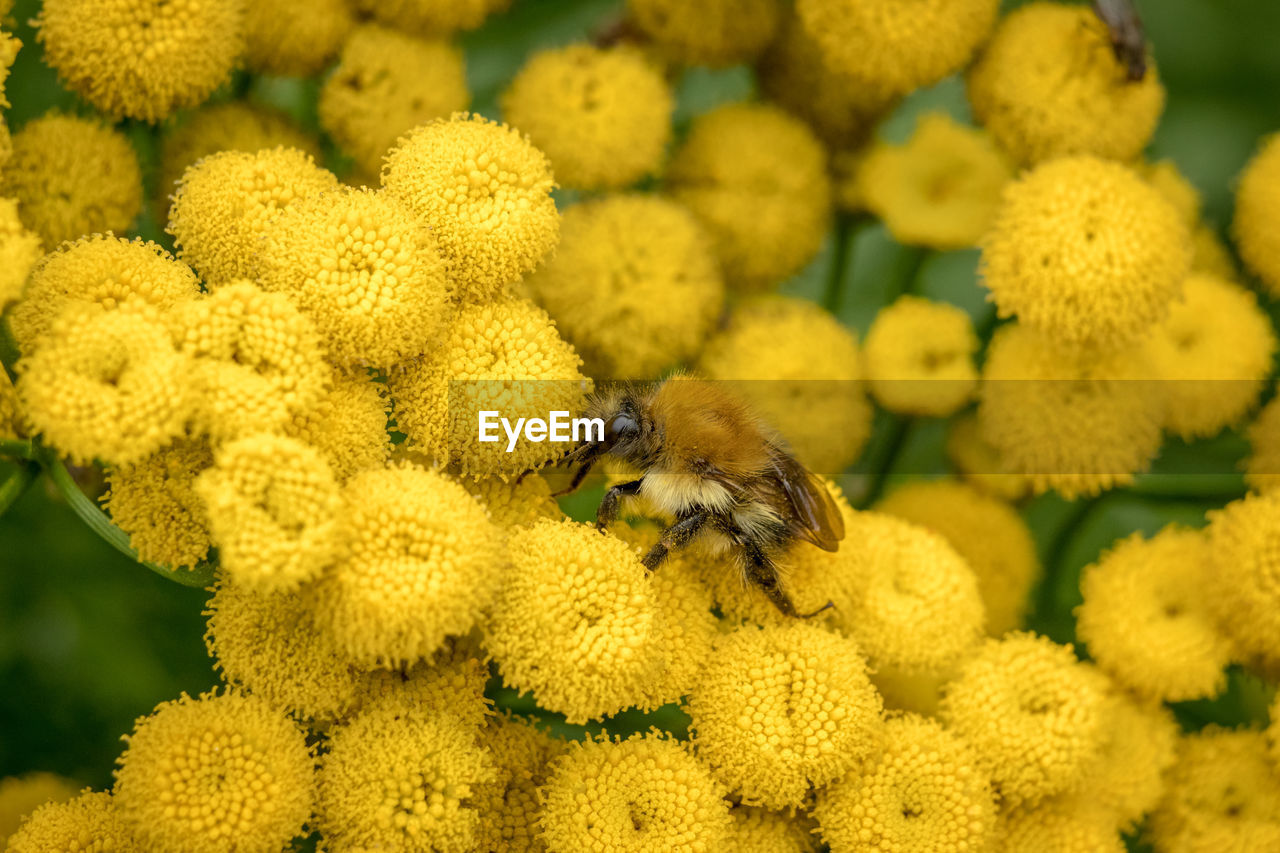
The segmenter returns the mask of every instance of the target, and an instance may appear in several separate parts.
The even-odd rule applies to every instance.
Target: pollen
[[[107,474],[108,492],[101,498],[114,523],[129,534],[130,545],[141,559],[176,569],[193,567],[207,556],[211,543],[204,506],[195,488],[196,476],[213,465],[213,455],[204,441],[180,438],[169,445],[134,463],[111,468]]]
[[[886,409],[904,414],[946,417],[967,404],[977,383],[978,374],[974,362],[978,341],[969,314],[954,305],[906,295],[878,311],[864,341],[864,358],[869,387],[874,398]]]
[[[1241,653],[1273,665],[1280,661],[1280,529],[1274,522],[1280,507],[1280,493],[1270,492],[1265,495],[1251,495],[1208,514],[1213,583],[1201,588],[1205,599],[1215,614],[1221,627],[1232,637]]]
[[[308,77],[323,71],[342,45],[355,24],[350,4],[344,0],[255,0],[246,4],[243,26],[245,46],[244,61],[249,70],[263,74]]]
[[[1232,228],[1240,256],[1251,270],[1255,272],[1272,295],[1280,295],[1280,238],[1271,225],[1280,217],[1280,133],[1265,139],[1240,176],[1236,189],[1235,210]]]
[[[702,0],[696,3],[688,3],[681,0],[626,0],[629,21],[651,40],[660,55],[676,63],[688,65],[729,66],[754,59],[771,41],[782,17],[782,3],[778,0]]]
[[[51,851],[73,851],[79,853],[123,853],[139,849],[135,835],[122,819],[115,800],[110,793],[86,791],[75,798],[41,805],[28,815],[14,833],[7,838],[6,853],[47,853]]]

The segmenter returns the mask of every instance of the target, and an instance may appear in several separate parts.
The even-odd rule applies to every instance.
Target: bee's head
[[[645,401],[647,397],[644,389],[625,387],[607,389],[597,393],[589,400],[584,412],[584,417],[597,421],[599,426],[587,429],[585,438],[562,459],[563,464],[591,466],[604,454],[612,455],[639,467],[645,467],[656,451],[656,435],[653,421],[646,410]]]

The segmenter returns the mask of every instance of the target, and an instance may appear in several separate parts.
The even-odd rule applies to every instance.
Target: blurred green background
[[[215,680],[202,643],[204,593],[172,584],[121,556],[78,521],[46,479],[38,480],[0,519],[0,777],[43,768],[98,786],[108,785],[121,734],[159,701],[209,688]],[[1207,219],[1225,233],[1230,219],[1233,181],[1263,135],[1280,127],[1280,5],[1272,0],[1148,0],[1139,4],[1169,96],[1166,112],[1151,151],[1152,158],[1172,157],[1203,195]],[[1228,435],[1192,446],[1169,444],[1155,468],[1133,488],[1072,505],[1049,495],[1026,505],[1049,578],[1037,593],[1032,626],[1063,642],[1072,639],[1071,608],[1078,603],[1077,573],[1111,541],[1136,529],[1151,533],[1173,520],[1199,526],[1206,510],[1244,493],[1236,465],[1247,449],[1238,435]],[[977,252],[921,254],[893,243],[878,225],[870,224],[838,230],[811,266],[784,289],[820,300],[834,290],[836,314],[861,334],[879,306],[907,288],[961,305],[989,328],[991,316],[974,276]],[[515,0],[511,11],[463,38],[475,110],[497,118],[496,95],[532,50],[582,39],[617,16],[622,5],[614,0]],[[940,423],[909,423],[881,414],[866,456],[843,482],[852,496],[865,495],[875,480],[943,469]],[[10,26],[24,43],[8,85],[11,129],[52,108],[83,110],[43,64],[30,24],[39,3],[19,1]],[[718,103],[753,96],[754,84],[748,69],[692,70],[679,82],[678,124]],[[1235,723],[1264,718],[1267,689],[1237,672],[1226,695],[1213,702],[1189,703],[1176,709],[1186,726],[1210,721]],[[314,127],[315,81],[238,78],[229,88],[283,107]],[[889,137],[902,138],[921,109],[942,109],[967,118],[962,88],[955,79],[911,97],[881,130]],[[155,161],[156,132],[144,126],[127,125],[145,168]],[[579,517],[591,515],[594,495],[585,494],[569,507]],[[142,219],[137,233],[164,241],[155,221]],[[14,469],[0,460],[0,484]]]

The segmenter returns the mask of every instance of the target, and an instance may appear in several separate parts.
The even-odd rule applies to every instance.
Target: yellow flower
[[[347,657],[362,664],[387,666],[416,660],[442,647],[448,634],[466,634],[490,601],[503,567],[499,532],[489,521],[483,508],[459,485],[435,471],[410,466],[359,472],[342,487],[344,503],[338,529],[344,548],[341,558],[315,587],[317,620],[333,635]]]
[[[110,793],[85,791],[70,801],[48,803],[36,809],[8,839],[7,853],[49,853],[53,851],[73,851],[87,853],[131,853],[148,848],[141,847],[122,819],[116,802]]]
[[[296,723],[258,697],[233,691],[163,702],[149,715],[139,719],[118,762],[114,792],[115,805],[127,825],[133,830],[141,848],[156,853],[214,853],[227,850],[268,852],[280,850],[309,821],[315,796],[314,760],[303,732]]]
[[[986,494],[1006,502],[1014,502],[1023,498],[1030,489],[1030,480],[1024,475],[1015,474],[1007,471],[998,453],[981,435],[977,415],[973,412],[954,418],[951,422],[946,441],[946,451],[948,458],[966,482]],[[999,622],[993,612],[989,612],[991,626]]]
[[[743,291],[757,291],[770,288],[801,269],[817,253],[828,224],[831,191],[823,147],[806,125],[772,105],[739,103],[726,105],[697,117],[667,170],[668,192],[687,206],[704,222],[713,240],[729,287]]]
[[[1143,349],[1102,354],[1056,346],[1021,323],[1001,327],[991,341],[983,371],[978,414],[981,436],[994,447],[1007,471],[1027,475],[1036,491],[1055,490],[1068,499],[1131,483],[1134,474],[1146,469],[1159,450],[1165,418],[1165,396]]]
[[[928,482],[913,482],[898,488],[876,505],[875,510],[915,523],[944,537],[975,573],[986,616],[986,629],[989,635],[997,637],[1022,627],[1031,588],[1039,579],[1041,571],[1030,529],[1019,514],[1005,502],[983,494],[973,486],[952,480],[939,480]]]
[[[1270,724],[1266,732],[1269,748],[1269,753],[1274,769],[1280,772],[1280,696],[1279,694],[1269,709]]]
[[[101,498],[114,523],[129,534],[131,546],[141,559],[175,568],[193,567],[205,558],[211,543],[204,507],[195,489],[197,475],[214,464],[209,446],[203,441],[181,438],[136,463],[111,468],[107,473],[108,492]]]
[[[1136,533],[1118,543],[1098,561],[1085,569],[1080,582],[1084,602],[1077,610],[1077,634],[1099,666],[1127,688],[1149,699],[1173,702],[1212,697],[1226,687],[1225,667],[1231,660],[1232,645],[1218,629],[1203,599],[1213,573],[1209,541],[1202,531],[1168,527],[1148,541]]]
[[[210,3],[155,3],[148,0],[52,0],[43,4],[36,37],[44,46],[44,60],[59,73],[60,81],[98,109],[118,119],[122,116],[155,123],[179,109],[198,105],[228,78],[243,49],[244,0]]]
[[[220,567],[230,580],[262,593],[295,589],[303,582],[313,579],[338,556],[339,542],[336,534],[340,504],[338,485],[319,451],[295,439],[259,432],[224,445],[216,452],[214,466],[199,475],[194,486],[205,505],[211,539],[218,546]]]
[[[1280,486],[1280,398],[1273,398],[1259,413],[1254,421],[1248,427],[1247,436],[1251,446],[1251,453],[1246,462],[1245,480],[1253,490],[1260,492],[1269,492]]]
[[[557,244],[560,220],[550,193],[555,184],[547,157],[516,130],[483,118],[460,113],[447,120],[439,120],[413,129],[388,156],[383,172],[383,184],[389,193],[401,198],[434,231],[459,296],[464,302],[489,299],[533,269]]]
[[[547,314],[526,300],[511,299],[461,308],[436,346],[420,361],[407,364],[389,376],[389,389],[396,405],[396,423],[417,449],[439,461],[456,465],[464,476],[475,478],[497,475],[507,478],[546,464],[562,453],[565,445],[546,441],[533,441],[521,435],[512,452],[507,452],[508,440],[496,422],[492,430],[499,439],[481,444],[478,429],[480,411],[497,411],[513,424],[521,417],[549,418],[553,411],[580,412],[589,384],[579,372],[580,361],[573,349],[561,339]]]
[[[16,390],[10,380],[7,372],[0,370],[0,438],[18,438],[25,433],[22,414]]]
[[[484,694],[489,676],[488,663],[482,663],[467,646],[473,634],[465,638],[451,639],[434,654],[412,666],[395,669],[375,669],[367,672],[358,694],[359,710],[389,702],[406,704],[424,713],[447,714],[458,718],[470,729],[477,732],[490,721],[492,712],[491,704]]]
[[[713,772],[747,803],[772,808],[799,807],[810,788],[821,788],[849,771],[877,748],[881,722],[881,701],[867,677],[865,660],[857,643],[804,621],[792,620],[772,627],[742,627],[722,637],[705,665],[702,676],[688,703],[698,755],[711,766]]]
[[[0,193],[17,199],[22,224],[40,236],[47,250],[92,232],[129,230],[142,207],[142,178],[136,154],[127,137],[97,120],[52,113],[29,122],[12,138],[13,151],[0,176]]]
[[[487,509],[491,519],[497,526],[505,530],[529,526],[542,519],[557,521],[565,517],[557,502],[551,495],[550,485],[543,477],[536,473],[531,472],[516,480],[504,480],[497,476],[476,480],[463,481],[464,488]]]
[[[1134,342],[1168,314],[1190,269],[1189,235],[1172,204],[1127,167],[1092,157],[1059,158],[1036,168],[1006,187],[996,220],[983,245],[982,274],[1001,317],[1015,316],[1059,342],[1117,349]]]
[[[259,73],[306,77],[320,73],[338,51],[354,25],[354,16],[347,0],[256,0],[246,4],[244,23],[244,60],[249,70]]]
[[[821,791],[814,810],[824,838],[834,851],[869,849],[894,853],[929,850],[985,850],[995,824],[996,811],[989,780],[969,746],[931,719],[910,714],[890,719],[884,727],[883,746],[854,771]]]
[[[1046,638],[1028,633],[1010,633],[1000,640],[988,639],[979,653],[962,664],[959,675],[945,687],[940,709],[943,725],[975,749],[980,766],[989,773],[999,797],[1006,806],[1033,805],[1044,798],[1073,788],[1084,780],[1084,773],[1100,755],[1107,720],[1105,678],[1076,661],[1070,646],[1057,645]]]
[[[1202,222],[1192,231],[1192,244],[1193,250],[1192,271],[1206,274],[1231,281],[1239,281],[1240,272],[1230,251],[1213,226]]]
[[[683,745],[667,737],[655,735],[636,735],[621,741],[596,740],[574,744],[554,762],[542,792],[543,808],[540,824],[547,847],[554,851],[592,850],[601,853],[648,853],[659,850],[689,852],[715,850],[729,840],[731,824],[724,787]]]
[[[189,382],[190,360],[174,349],[167,323],[151,306],[138,300],[129,300],[109,311],[95,304],[73,306],[58,316],[32,353],[19,361],[17,389],[22,409],[31,424],[54,447],[79,465],[95,459],[124,466],[149,456],[182,433],[195,403]]]
[[[534,299],[550,312],[562,334],[583,357],[589,374],[598,378],[656,378],[664,368],[687,361],[701,348],[723,308],[724,290],[714,251],[699,222],[683,207],[658,196],[640,194],[613,196],[571,206],[563,216],[561,242],[554,257],[526,281]]]
[[[445,320],[445,303],[449,286],[435,239],[402,203],[380,192],[346,187],[290,205],[268,229],[260,265],[263,288],[285,292],[316,322],[330,358],[341,365],[389,367],[428,350]]]
[[[11,106],[5,88],[13,64],[22,46],[22,42],[10,33],[0,31],[0,107],[7,109]],[[0,14],[8,21],[14,0],[3,0],[0,4]],[[4,161],[0,160],[1,167]]]
[[[892,0],[865,0],[856,4],[831,0],[798,0],[795,11],[830,67],[865,84],[901,95],[934,83],[963,67],[990,31],[996,19],[998,0],[930,0],[905,4]]]
[[[19,213],[17,199],[0,198],[0,312],[21,297],[30,271],[43,254],[40,237],[23,226]]]
[[[1228,504],[1223,510],[1210,511],[1208,530],[1211,548],[1211,584],[1201,587],[1201,593],[1217,617],[1220,625],[1244,653],[1271,664],[1280,663],[1280,527],[1275,522],[1280,513],[1280,493],[1270,492],[1262,496],[1252,495]]]
[[[419,38],[397,30],[367,23],[355,29],[343,44],[339,64],[321,88],[317,113],[322,127],[354,158],[362,173],[376,177],[387,154],[401,136],[420,124],[467,108],[470,98],[466,82],[463,54],[459,48],[444,41]]]
[[[712,380],[733,380],[732,390],[749,402],[770,425],[783,435],[803,464],[822,474],[836,474],[857,458],[870,435],[873,412],[862,383],[861,356],[853,334],[820,306],[801,299],[775,297],[751,301],[738,307],[729,317],[725,327],[708,341],[698,363],[698,370]]]
[[[1020,807],[1003,813],[998,826],[996,843],[992,849],[1001,853],[1125,853],[1127,848],[1107,812],[1090,804],[1064,805],[1055,799],[1033,807]]]
[[[396,850],[415,853],[472,851],[485,816],[480,814],[475,797],[497,777],[489,751],[476,743],[477,729],[449,711],[417,706],[408,694],[392,693],[367,707],[347,723],[331,731],[328,750],[318,775],[318,797],[315,824],[333,850]]]
[[[544,853],[547,849],[538,824],[542,809],[540,790],[546,785],[551,760],[561,753],[564,744],[533,725],[508,716],[493,719],[480,734],[480,742],[489,749],[497,772],[496,781],[479,786],[472,798],[482,816],[474,850],[509,851],[513,853]]]
[[[355,6],[362,12],[370,14],[377,20],[389,26],[398,27],[423,35],[445,36],[460,30],[471,30],[480,26],[489,15],[503,11],[512,0],[356,0]]]
[[[31,772],[22,776],[0,778],[0,845],[10,837],[22,822],[36,808],[47,803],[62,803],[73,799],[80,790],[80,785],[72,780],[47,772]]]
[[[967,248],[976,245],[991,225],[998,207],[1002,188],[1012,177],[1012,169],[984,131],[959,124],[943,113],[931,113],[920,116],[914,134],[905,145],[873,144],[858,169],[859,194],[868,209],[883,220],[897,242],[943,249]]]
[[[1143,178],[1177,209],[1187,227],[1194,229],[1200,222],[1202,200],[1199,192],[1180,170],[1175,161],[1167,158],[1154,162],[1144,162],[1137,165],[1136,169]]]
[[[1236,190],[1236,203],[1232,230],[1240,256],[1248,267],[1260,277],[1272,296],[1280,295],[1280,239],[1272,225],[1280,215],[1280,133],[1265,138],[1239,178]]]
[[[1147,830],[1157,849],[1171,853],[1218,853],[1222,851],[1260,851],[1280,848],[1280,777],[1267,760],[1265,740],[1261,732],[1246,730],[1233,731],[1210,727],[1181,739],[1177,761],[1167,778],[1164,799],[1148,821]]]
[[[384,384],[372,381],[364,374],[348,375],[340,373],[334,375],[332,387],[312,406],[292,419],[284,428],[284,433],[314,447],[325,458],[338,481],[343,482],[360,471],[383,467],[390,457],[391,445],[387,427],[390,402]]]
[[[337,189],[337,178],[314,163],[310,154],[298,149],[279,147],[255,152],[225,151],[204,157],[185,171],[174,197],[167,229],[174,237],[183,259],[197,270],[211,286],[241,278],[256,279],[261,258],[261,244],[271,222],[288,206],[308,197]]]
[[[881,308],[868,331],[864,344],[865,369],[871,393],[885,409],[906,414],[946,417],[962,407],[968,402],[977,383],[977,372],[973,359],[979,343],[968,314],[956,306],[905,294],[888,306]]]
[[[691,65],[727,66],[751,60],[767,46],[778,27],[782,12],[780,0],[701,0],[695,4],[679,0],[626,0],[628,19],[655,44],[660,54],[677,63]]]
[[[601,49],[585,44],[576,44],[535,53],[510,83],[500,99],[504,120],[529,135],[531,142],[548,155],[559,184],[582,190],[621,189],[656,171],[671,135],[672,91],[661,74],[639,52],[628,49]]]
[[[968,96],[976,118],[1015,160],[1029,164],[1064,155],[1087,154],[1123,161],[1135,160],[1151,139],[1164,105],[1165,95],[1154,61],[1148,55],[1145,77],[1139,82],[1129,81],[1126,67],[1114,57],[1107,29],[1086,6],[1038,2],[1012,12],[1002,20],[986,49],[968,74]]]
[[[739,853],[815,853],[818,849],[818,840],[809,825],[810,821],[803,816],[790,816],[786,814],[747,806],[738,805],[732,808],[730,814],[733,820],[729,848]]]

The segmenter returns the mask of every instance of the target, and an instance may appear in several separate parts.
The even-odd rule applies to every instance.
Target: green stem
[[[0,515],[4,514],[25,492],[35,479],[39,471],[39,466],[33,462],[27,461],[20,464],[0,486]]]
[[[894,415],[888,438],[881,445],[884,449],[880,453],[872,475],[871,484],[866,493],[858,503],[860,509],[871,507],[883,494],[887,481],[912,425],[914,419],[908,416]]]
[[[5,456],[29,460],[34,459],[36,452],[34,439],[0,439],[0,456]]]
[[[1047,614],[1054,612],[1056,603],[1058,580],[1065,570],[1065,553],[1070,542],[1096,510],[1105,502],[1107,495],[1101,495],[1076,502],[1072,512],[1053,535],[1045,552],[1043,562],[1046,570],[1036,597],[1034,618],[1041,619]]]
[[[834,253],[831,267],[827,278],[826,287],[822,302],[823,306],[833,314],[838,314],[846,271],[852,257],[852,246],[856,217],[847,213],[837,212],[833,229]]]

